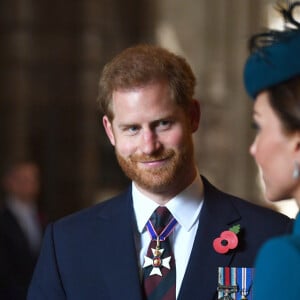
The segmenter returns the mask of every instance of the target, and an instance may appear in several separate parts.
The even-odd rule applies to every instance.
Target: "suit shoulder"
[[[279,299],[299,299],[298,276],[298,268],[300,261],[299,239],[294,235],[284,235],[286,236],[277,237],[270,239],[262,245],[256,259],[255,265],[256,273],[254,280],[254,286],[257,299],[270,299],[274,298]]]
[[[258,229],[260,227],[265,230],[268,228],[271,231],[277,228],[284,231],[290,232],[293,224],[293,220],[281,213],[266,207],[264,207],[228,193],[221,191],[217,188],[208,182],[208,180],[204,178],[205,197],[207,197],[208,201],[211,202],[210,207],[218,207],[218,211],[223,211],[236,216],[236,218],[241,218],[244,222],[253,226]]]
[[[287,250],[293,248],[294,248],[300,256],[300,243],[299,236],[298,236],[291,234],[281,236],[272,238],[268,240],[263,246],[262,249],[265,249],[265,251],[269,251],[273,249],[280,249],[280,252],[284,250]]]
[[[267,263],[272,266],[280,266],[280,270],[285,267],[289,269],[294,267],[293,263],[294,264],[299,265],[300,261],[300,242],[299,237],[291,234],[272,238],[265,242],[262,246],[258,254],[257,259],[257,263],[260,266],[266,266]]]
[[[283,214],[270,208],[250,202],[244,199],[235,196],[231,196],[231,200],[236,208],[237,208],[243,219],[248,221],[249,223],[254,224],[257,229],[261,228],[261,231],[268,232],[266,231],[275,232],[279,234],[288,233],[292,231],[294,220]]]
[[[100,203],[95,204],[89,207],[73,213],[62,218],[54,222],[54,227],[60,227],[77,226],[75,225],[81,226],[87,223],[91,223],[95,219],[99,217],[101,218],[109,217],[123,212],[126,207],[130,206],[131,200],[131,192],[127,191],[114,197],[106,200]]]
[[[286,221],[290,220],[292,219],[282,213],[268,207],[254,203],[251,202],[242,198],[241,198],[234,196],[231,195],[232,200],[236,205],[242,209],[245,209],[249,210],[249,213],[254,212],[257,214],[268,217],[273,218],[285,219]]]

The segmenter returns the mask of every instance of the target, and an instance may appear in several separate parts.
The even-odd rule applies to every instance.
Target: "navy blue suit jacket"
[[[132,203],[131,188],[125,193],[103,203],[67,217],[48,226],[45,236],[42,251],[29,289],[28,300],[81,300],[85,299],[114,300],[126,299],[131,300],[141,300],[142,296],[137,253],[134,237],[136,227]],[[229,266],[252,267],[257,250],[267,238],[290,231],[292,227],[292,221],[284,216],[261,207],[256,206],[233,196],[224,193],[218,190],[204,178],[204,204],[201,212],[199,225],[192,251],[178,299],[183,300],[211,300],[216,298],[217,284],[218,280],[217,271],[218,266]],[[228,254],[217,254],[212,246],[213,240],[232,225],[238,223],[241,227],[238,249]]]

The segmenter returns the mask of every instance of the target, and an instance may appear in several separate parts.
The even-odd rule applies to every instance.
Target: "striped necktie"
[[[150,300],[176,300],[176,274],[175,261],[169,240],[169,236],[173,231],[177,223],[177,222],[166,207],[158,207],[154,212],[147,223],[147,229],[151,236],[151,241],[147,253],[143,267],[143,286],[145,294],[145,299]]]

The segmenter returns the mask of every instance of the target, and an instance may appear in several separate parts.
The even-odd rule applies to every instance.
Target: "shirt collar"
[[[200,211],[203,203],[203,184],[200,176],[198,174],[193,182],[187,188],[177,195],[174,198],[167,202],[166,206],[177,221],[186,231],[189,231],[197,221],[199,218]],[[154,211],[159,205],[154,201],[143,194],[137,189],[134,183],[132,183],[132,189],[133,205],[137,223],[138,230],[141,234],[145,230],[145,226],[148,220]]]
[[[27,215],[32,215],[34,212],[35,214],[35,208],[33,204],[29,203],[25,203],[13,196],[11,196],[7,199],[6,203],[7,207],[16,215],[19,217],[23,217]]]

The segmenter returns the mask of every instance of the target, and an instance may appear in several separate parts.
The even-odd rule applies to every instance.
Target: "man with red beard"
[[[99,84],[99,104],[103,114],[103,124],[108,137],[115,150],[118,161],[125,174],[133,181],[126,192],[95,206],[62,219],[48,226],[39,260],[32,280],[28,300],[49,299],[65,299],[140,300],[144,299],[163,300],[190,300],[194,299],[209,300],[236,295],[250,295],[252,276],[236,276],[237,282],[220,282],[222,270],[226,268],[226,273],[242,271],[251,274],[255,254],[262,243],[270,237],[290,231],[292,221],[286,217],[217,190],[200,174],[195,161],[192,135],[198,128],[200,120],[200,103],[194,99],[195,77],[185,59],[160,47],[149,45],[139,45],[124,50],[104,67]],[[243,278],[243,284],[238,283]]]

